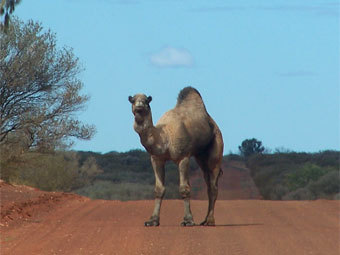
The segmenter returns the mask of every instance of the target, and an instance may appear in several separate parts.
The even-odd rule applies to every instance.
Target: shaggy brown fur
[[[152,98],[142,94],[137,94],[133,97],[129,97],[132,107],[132,111],[135,117],[134,129],[139,135],[142,144],[151,156],[151,160],[155,175],[155,206],[151,219],[145,222],[145,226],[158,226],[161,203],[165,192],[164,181],[164,166],[166,161],[171,160],[175,162],[179,168],[180,181],[179,190],[184,202],[185,213],[184,217],[183,226],[190,226],[194,225],[193,218],[190,207],[189,161],[190,157],[194,157],[203,171],[208,190],[209,204],[207,216],[201,225],[214,225],[214,207],[218,192],[218,179],[221,172],[221,164],[223,153],[223,142],[222,135],[217,125],[207,112],[201,96],[197,90],[191,87],[185,87],[179,94],[176,106],[161,117],[155,127],[153,124],[150,103]]]

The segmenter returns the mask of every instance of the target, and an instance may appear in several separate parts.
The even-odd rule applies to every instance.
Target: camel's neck
[[[149,151],[151,151],[153,146],[154,146],[155,140],[155,135],[156,129],[153,124],[152,116],[151,111],[146,115],[142,115],[137,113],[135,116],[135,120],[134,127],[135,131],[139,134],[142,145]]]

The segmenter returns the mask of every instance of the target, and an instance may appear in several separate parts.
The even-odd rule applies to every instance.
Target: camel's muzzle
[[[147,109],[143,106],[137,106],[135,107],[134,108],[134,113],[138,113],[141,114],[145,112],[146,112]]]

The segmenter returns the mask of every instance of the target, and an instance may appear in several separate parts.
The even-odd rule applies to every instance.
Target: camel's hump
[[[184,102],[185,102],[186,99],[192,96],[195,97],[196,97],[196,99],[203,102],[202,98],[199,92],[194,88],[189,86],[184,88],[180,91],[180,92],[177,99],[177,103],[178,105]]]

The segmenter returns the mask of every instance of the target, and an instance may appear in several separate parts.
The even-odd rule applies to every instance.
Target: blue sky
[[[328,149],[339,149],[339,2],[326,0],[282,1],[170,0],[60,0],[56,1],[36,0],[24,0],[16,7],[15,15],[24,20],[32,19],[41,22],[43,27],[56,33],[59,46],[70,46],[86,70],[79,77],[84,83],[83,92],[90,95],[91,99],[85,111],[79,114],[80,120],[96,126],[97,132],[92,141],[77,141],[73,149],[103,152],[114,151],[125,151],[141,147],[138,135],[133,131],[133,117],[127,97],[138,93],[144,93],[153,97],[151,105],[155,123],[164,112],[174,107],[178,93],[184,87],[189,85],[199,89],[208,111],[220,126],[225,142],[225,153],[238,152],[238,147],[245,138],[256,138],[262,141],[264,146],[271,149],[282,147],[296,151],[313,152]]]

